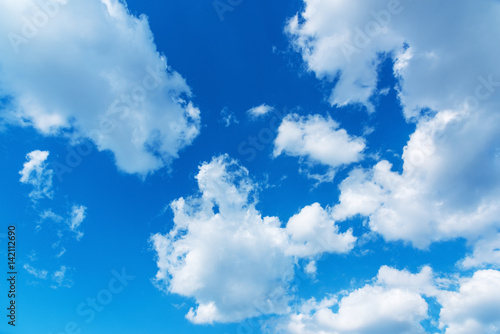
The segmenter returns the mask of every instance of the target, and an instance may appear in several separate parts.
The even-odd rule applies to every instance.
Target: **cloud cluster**
[[[8,99],[10,105],[2,110],[2,121],[33,127],[44,135],[64,135],[70,137],[73,143],[86,139],[92,140],[100,150],[110,150],[114,155],[118,168],[129,173],[147,174],[164,166],[177,157],[180,150],[191,143],[198,134],[200,125],[200,111],[188,100],[191,95],[190,89],[181,75],[167,66],[165,57],[158,53],[146,16],[135,17],[128,12],[125,4],[117,0],[64,1],[49,0],[40,5],[30,0],[2,1],[2,10],[0,14],[0,33],[7,38],[0,39],[0,94]]]
[[[274,142],[274,156],[276,157],[282,154],[297,157],[309,167],[322,164],[329,167],[329,171],[324,175],[313,174],[308,171],[307,175],[320,181],[332,181],[337,168],[359,161],[363,156],[362,152],[365,148],[365,143],[363,139],[349,135],[345,129],[339,129],[339,124],[330,118],[325,118],[320,115],[310,115],[303,117],[296,114],[290,114],[285,117],[278,129],[278,134]]]
[[[404,165],[402,174],[393,171],[390,163],[384,160],[379,162],[372,168],[365,170],[357,169],[351,172],[349,177],[340,184],[340,202],[335,208],[335,218],[341,220],[359,214],[369,217],[370,227],[388,240],[404,240],[412,242],[417,247],[424,248],[434,241],[447,240],[459,237],[466,238],[473,243],[482,238],[496,233],[500,227],[500,161],[498,155],[500,141],[497,135],[500,124],[497,115],[469,114],[448,111],[442,112],[427,120],[421,120],[406,146],[403,155]]]
[[[282,314],[287,312],[290,295],[290,283],[294,275],[294,264],[298,258],[313,258],[323,253],[345,253],[352,249],[356,240],[351,231],[340,233],[329,212],[316,204],[306,207],[289,220],[288,224],[283,229],[279,218],[264,216],[255,208],[257,185],[251,181],[247,170],[227,156],[214,157],[211,162],[202,164],[196,177],[200,192],[198,196],[178,199],[170,204],[174,214],[174,228],[166,235],[156,234],[150,239],[157,254],[158,272],[156,276],[157,284],[168,292],[194,298],[197,304],[196,309],[191,309],[186,317],[194,323],[232,322],[263,314]]]
[[[421,322],[428,319],[436,323],[437,327],[446,334],[485,333],[496,333],[500,328],[500,318],[497,311],[500,304],[500,272],[495,270],[482,270],[477,272],[470,278],[461,278],[456,281],[450,282],[437,278],[430,267],[423,267],[420,273],[413,274],[405,270],[401,271],[383,265],[374,281],[361,288],[334,296],[329,296],[320,302],[313,299],[303,302],[297,310],[279,321],[274,330],[279,333],[302,334],[322,333],[327,334],[340,334],[409,333],[413,334],[426,333]],[[426,298],[433,298],[442,306],[438,318],[432,318]],[[459,288],[455,291],[448,288],[451,283],[457,284]]]
[[[432,272],[427,266],[418,274],[411,274],[405,271],[400,271],[387,267],[382,267],[374,283],[353,291],[342,297],[328,297],[319,303],[312,299],[305,302],[300,306],[298,312],[292,313],[277,326],[280,332],[293,334],[334,333],[338,334],[411,333],[426,333],[419,322],[427,318],[428,306],[421,294],[421,290],[425,289],[431,284]],[[335,312],[331,309],[335,306],[339,309]]]
[[[388,161],[381,161],[371,168],[354,170],[341,185],[340,203],[334,207],[334,219],[341,220],[357,215],[367,216],[372,230],[378,232],[387,240],[402,240],[412,242],[416,247],[425,248],[432,242],[460,237],[466,238],[474,249],[472,255],[462,263],[466,266],[483,266],[487,264],[498,264],[498,255],[493,246],[494,241],[485,242],[483,238],[496,235],[500,227],[500,140],[497,134],[500,130],[500,120],[497,109],[500,99],[500,72],[496,55],[500,50],[497,31],[500,27],[497,18],[500,13],[500,3],[486,0],[473,3],[464,0],[456,1],[452,9],[448,4],[429,0],[417,1],[382,0],[352,2],[346,1],[304,0],[305,8],[288,22],[287,30],[294,46],[301,54],[307,65],[318,77],[337,81],[331,96],[332,104],[341,105],[361,103],[373,112],[374,108],[370,99],[377,89],[378,66],[385,55],[394,59],[394,73],[399,82],[396,88],[406,117],[417,125],[402,154],[404,164],[402,173],[395,172]]]
[[[53,170],[48,167],[46,162],[50,152],[46,151],[35,150],[25,155],[28,161],[23,164],[23,169],[18,173],[21,175],[20,182],[26,184],[32,185],[34,189],[30,192],[29,196],[36,205],[43,197],[53,200],[54,192],[52,189]],[[66,253],[66,248],[60,245],[66,231],[73,234],[78,242],[84,235],[80,228],[86,217],[87,208],[82,205],[73,205],[68,213],[67,219],[56,213],[50,208],[46,209],[39,213],[40,219],[35,228],[37,231],[41,229],[44,223],[49,222],[55,223],[54,225],[57,235],[58,240],[52,244],[52,248],[59,248],[56,258],[59,258]],[[24,267],[28,272],[39,278],[45,278],[48,274],[43,275],[28,264]]]

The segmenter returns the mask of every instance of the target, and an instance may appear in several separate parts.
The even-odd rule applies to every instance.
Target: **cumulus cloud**
[[[377,68],[381,60],[380,54],[392,54],[396,61],[394,70],[401,79],[400,96],[405,108],[405,114],[409,117],[419,114],[421,108],[427,107],[436,110],[454,109],[464,102],[466,97],[474,94],[480,81],[487,81],[491,74],[495,82],[500,80],[496,55],[500,50],[497,32],[499,25],[497,18],[500,12],[499,2],[485,0],[472,3],[465,0],[456,1],[451,9],[448,3],[437,3],[431,0],[417,1],[393,0],[355,1],[304,0],[305,9],[290,19],[286,29],[290,36],[293,44],[301,54],[308,67],[318,78],[339,79],[330,98],[332,104],[343,105],[351,103],[361,103],[374,110],[369,98],[376,92],[378,77]],[[491,95],[487,88],[478,89],[481,96]],[[421,23],[424,19],[426,23],[424,30]],[[468,29],[471,24],[478,29]]]
[[[500,329],[500,316],[498,311],[500,308],[500,271],[494,270],[482,270],[476,272],[472,278],[462,279],[459,290],[444,293],[439,299],[442,308],[440,314],[440,327],[445,329],[446,334],[488,333],[497,333]]]
[[[276,157],[282,154],[300,158],[302,162],[311,167],[317,165],[326,165],[331,169],[325,174],[326,178],[308,172],[308,175],[321,181],[332,181],[335,169],[348,164],[361,160],[363,156],[362,152],[365,148],[365,144],[362,138],[351,136],[343,129],[339,129],[339,124],[330,118],[325,118],[320,115],[311,115],[303,117],[296,114],[290,114],[285,117],[278,129],[278,134],[274,142],[274,156]]]
[[[25,159],[29,160],[23,164],[23,169],[18,173],[21,175],[20,182],[32,185],[34,189],[30,192],[29,197],[35,202],[43,197],[52,198],[53,194],[52,187],[53,171],[47,168],[46,161],[50,152],[46,151],[36,150],[27,154]]]
[[[417,126],[403,152],[404,165],[402,173],[396,173],[388,161],[381,161],[373,168],[354,170],[341,186],[340,203],[335,207],[333,217],[341,220],[358,214],[369,217],[370,228],[383,235],[386,240],[406,240],[421,248],[427,247],[431,242],[462,237],[467,238],[482,264],[497,262],[496,253],[480,242],[483,237],[496,234],[500,226],[500,140],[497,134],[500,129],[500,118],[496,109],[499,103],[500,72],[496,55],[500,50],[499,35],[494,33],[500,28],[497,18],[500,13],[500,3],[486,0],[473,3],[463,0],[455,2],[452,9],[447,3],[428,0],[420,1],[348,1],[306,0],[304,10],[289,20],[287,28],[293,44],[302,55],[309,69],[320,78],[336,81],[330,100],[333,105],[360,103],[374,110],[370,97],[377,92],[378,67],[384,55],[394,59],[394,73],[399,82],[396,88],[407,119],[415,122]],[[464,264],[472,265],[471,259]],[[470,26],[479,27],[471,31]],[[420,24],[425,21],[425,28]]]
[[[334,218],[341,220],[358,214],[368,216],[371,229],[383,235],[386,240],[402,240],[411,241],[416,247],[425,248],[433,241],[446,240],[462,237],[472,241],[495,232],[500,226],[500,187],[500,176],[499,161],[495,156],[495,151],[500,145],[496,130],[496,116],[490,117],[482,128],[481,132],[477,132],[479,124],[485,120],[476,114],[464,116],[451,112],[443,112],[426,121],[420,122],[404,150],[403,156],[404,164],[402,173],[394,172],[390,163],[384,160],[367,170],[355,169],[340,186],[340,203],[334,207]],[[472,137],[475,144],[470,145]],[[458,153],[457,146],[462,148]]]
[[[266,104],[263,104],[258,106],[250,108],[247,112],[252,118],[256,118],[265,115],[274,110],[274,107],[270,106]]]
[[[339,233],[337,225],[330,212],[321,207],[320,203],[316,203],[305,207],[297,214],[291,217],[286,226],[286,231],[291,237],[292,243],[289,251],[293,254],[300,257],[309,257],[324,253],[345,253],[350,251],[354,246],[357,239],[353,235],[351,229],[344,233]],[[314,272],[315,265],[312,264],[305,269]]]
[[[432,286],[432,271],[427,267],[417,274],[412,274],[406,271],[400,271],[387,267],[382,267],[374,283],[353,291],[342,297],[331,296],[318,303],[314,298],[303,303],[297,312],[291,314],[282,320],[276,328],[276,332],[295,334],[309,334],[318,333],[333,334],[416,333],[426,333],[420,322],[428,317],[427,313],[428,307],[427,303],[421,294],[428,286]],[[338,311],[332,311],[335,305]]]
[[[494,234],[482,237],[481,239],[473,243],[473,252],[469,255],[459,263],[465,269],[490,267],[491,266],[495,268],[500,268],[500,234]]]
[[[0,40],[0,93],[8,98],[9,106],[2,109],[2,119],[10,123],[31,126],[44,135],[67,135],[73,143],[86,139],[92,140],[100,150],[110,150],[114,155],[118,168],[129,173],[147,174],[167,165],[173,159],[177,157],[180,150],[190,144],[199,133],[200,121],[200,112],[189,100],[192,92],[183,77],[168,66],[165,58],[157,51],[147,19],[144,15],[137,17],[130,14],[125,4],[117,0],[65,1],[46,1],[47,6],[39,6],[30,0],[14,1],[2,1],[2,11],[0,15],[0,32],[7,37]]]
[[[314,277],[316,275],[317,271],[316,261],[312,260],[305,266],[304,270],[305,272],[306,273]]]
[[[296,311],[282,317],[272,329],[279,333],[302,334],[322,333],[326,334],[403,333],[426,333],[421,323],[422,320],[432,320],[445,334],[496,333],[500,328],[500,317],[497,310],[500,306],[500,270],[481,270],[474,273],[472,277],[450,279],[437,277],[430,267],[423,267],[419,273],[414,274],[406,270],[398,270],[384,265],[379,271],[377,277],[363,287],[349,292],[342,292],[337,295],[329,295],[318,303],[314,298],[301,302]],[[441,306],[439,314],[428,313],[429,307],[425,298],[432,298]]]
[[[294,270],[293,260],[282,251],[287,246],[287,236],[276,217],[262,217],[255,208],[251,195],[255,186],[248,178],[248,171],[226,157],[222,156],[202,165],[197,178],[201,196],[186,199],[180,198],[171,204],[175,217],[175,228],[166,236],[155,234],[152,239],[154,247],[158,254],[158,262],[159,270],[156,277],[158,283],[166,286],[169,292],[195,298],[198,306],[195,310],[191,309],[186,317],[194,323],[207,323],[236,321],[261,314],[259,308],[265,307],[271,302],[276,313],[286,312],[288,299],[287,289]],[[276,300],[270,300],[270,296],[276,296]]]
[[[255,208],[258,185],[251,181],[246,169],[227,156],[214,157],[211,162],[202,164],[196,178],[200,192],[197,196],[178,199],[171,203],[175,225],[167,235],[156,234],[150,239],[157,254],[158,272],[155,279],[158,286],[166,291],[195,299],[197,307],[190,310],[186,316],[192,323],[232,322],[263,314],[286,314],[291,296],[290,283],[294,275],[294,264],[298,258],[311,258],[325,252],[344,253],[351,249],[356,239],[350,231],[340,234],[329,214],[317,204],[305,208],[290,220],[284,229],[277,217],[264,216]]]

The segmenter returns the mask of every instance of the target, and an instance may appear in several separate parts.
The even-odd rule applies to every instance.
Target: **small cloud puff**
[[[274,110],[274,107],[270,106],[266,104],[261,104],[261,105],[254,107],[246,111],[252,118],[256,118],[265,115],[270,112]]]
[[[35,150],[27,154],[25,159],[29,160],[23,164],[23,169],[18,173],[21,175],[20,182],[26,184],[32,185],[34,189],[30,192],[29,197],[35,202],[44,197],[49,198],[53,198],[52,184],[53,176],[53,172],[51,169],[47,169],[46,161],[49,155],[48,151]]]

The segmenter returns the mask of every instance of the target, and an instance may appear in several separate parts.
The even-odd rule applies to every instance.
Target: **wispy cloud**
[[[274,110],[274,107],[270,106],[266,104],[262,104],[258,106],[256,106],[246,111],[251,116],[251,118],[256,118],[265,115],[270,112]]]
[[[69,220],[69,226],[70,230],[76,233],[76,239],[79,240],[83,237],[84,233],[78,230],[81,224],[84,220],[86,216],[86,207],[81,205],[74,205],[72,208],[71,212],[71,216]]]
[[[39,279],[46,279],[48,275],[48,271],[46,270],[40,270],[35,268],[29,264],[24,264],[23,268],[30,274],[34,276]]]
[[[23,169],[18,173],[21,175],[20,182],[26,184],[32,185],[33,189],[28,196],[35,202],[44,197],[51,198],[53,197],[52,185],[53,171],[47,168],[46,161],[49,155],[48,151],[35,150],[27,154],[25,159],[29,160],[23,164]]]

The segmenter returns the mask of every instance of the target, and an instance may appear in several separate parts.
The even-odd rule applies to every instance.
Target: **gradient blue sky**
[[[499,291],[499,231],[500,147],[497,134],[500,127],[496,111],[500,99],[494,82],[490,96],[475,109],[459,104],[490,76],[500,79],[497,54],[499,2],[483,0],[475,7],[462,0],[457,6],[429,0],[416,4],[402,0],[403,6],[416,6],[394,15],[383,33],[379,33],[348,61],[338,61],[343,54],[335,49],[319,48],[349,30],[353,35],[368,22],[378,22],[369,13],[387,8],[389,2],[345,1],[284,1],[243,0],[220,19],[211,1],[127,1],[128,16],[146,15],[157,50],[166,57],[168,65],[185,79],[193,94],[188,98],[200,112],[199,136],[175,150],[178,157],[166,157],[162,166],[145,173],[129,173],[116,163],[113,149],[99,150],[92,140],[76,134],[86,112],[91,115],[99,100],[89,78],[60,69],[81,66],[90,68],[102,58],[112,57],[97,66],[102,70],[117,58],[118,73],[139,58],[153,59],[128,44],[117,50],[83,37],[82,47],[71,50],[86,26],[72,26],[61,40],[71,41],[64,52],[44,47],[44,41],[57,45],[51,38],[61,26],[74,24],[63,20],[67,12],[87,6],[80,0],[71,0],[46,27],[51,34],[42,32],[19,51],[33,53],[31,57],[12,57],[7,39],[0,44],[0,91],[2,95],[0,116],[0,218],[3,235],[10,224],[17,227],[17,262],[18,270],[17,327],[13,329],[2,320],[0,333],[71,333],[72,321],[82,333],[275,333],[376,333],[383,330],[387,333],[500,333],[499,314],[484,315],[500,304],[498,292],[482,303],[484,310],[476,314],[465,301],[467,283],[474,277],[485,291]],[[174,214],[168,205],[174,200],[200,194],[196,177],[201,164],[225,153],[246,169],[259,197],[255,207],[262,216],[278,217],[282,227],[305,207],[317,203],[334,217],[342,191],[341,183],[357,171],[366,173],[366,181],[382,187],[386,197],[361,192],[380,201],[378,211],[366,209],[335,220],[340,234],[351,229],[357,243],[344,252],[322,252],[308,257],[292,256],[294,277],[288,281],[289,312],[241,319],[194,324],[185,315],[199,304],[198,295],[184,296],[168,291],[167,281],[153,282],[158,270],[157,252],[150,241],[152,235],[165,235],[174,228]],[[366,146],[362,158],[333,167],[302,154],[273,155],[280,130],[276,128],[288,114],[296,114],[295,123],[307,120],[308,115],[321,115],[321,120],[333,119],[352,138],[362,138]],[[346,326],[340,316],[321,323],[314,314],[326,309],[336,313],[345,305],[337,303],[308,313],[301,308],[311,297],[318,301],[334,296],[339,300],[374,286],[384,290],[412,294],[423,299],[428,307],[423,317],[418,310],[409,310],[400,322],[384,322],[384,315],[366,327],[360,318],[359,328]],[[73,102],[83,111],[62,113],[70,119],[71,126],[52,129],[45,134],[34,117],[20,101],[30,96],[75,94],[64,89],[66,84],[81,93],[82,100]],[[20,173],[30,151],[49,151],[43,170],[52,170],[52,197],[30,198],[34,186],[20,182]],[[134,278],[88,324],[77,309],[90,298],[95,298],[122,269]],[[431,282],[409,283],[403,288],[380,282],[383,265],[414,276],[427,266],[433,269]],[[60,178],[56,167],[65,164],[69,152],[77,148],[70,137],[93,150]],[[66,224],[75,205],[87,208],[79,230],[85,234],[79,240]],[[413,144],[408,141],[415,132],[431,141],[433,149],[423,148],[424,163],[412,165],[410,153],[420,148],[417,135]],[[393,164],[383,175],[403,175],[402,180],[387,183],[373,176],[373,167],[383,160]],[[250,154],[245,142],[270,130],[273,136]],[[317,184],[307,173],[320,173],[334,169],[335,179]],[[246,111],[263,103],[275,109],[260,117],[253,117]],[[386,224],[379,208],[390,208],[399,218]],[[302,314],[310,318],[293,332],[292,315]],[[462,323],[449,304],[453,297],[463,316],[475,325]],[[0,33],[5,36],[19,25],[12,21],[0,25]],[[52,63],[36,63],[52,57],[65,66],[51,71]],[[408,49],[413,52],[406,67],[395,75]],[[316,274],[303,272],[309,260],[316,261]],[[49,210],[63,218],[42,220],[41,215]],[[19,13],[7,0],[0,1],[6,12]],[[107,11],[100,1],[92,0],[94,10]],[[481,22],[485,26],[469,32],[465,26]],[[297,14],[299,28],[290,28],[289,20]],[[6,259],[6,239],[2,237],[0,255]],[[444,119],[455,117],[459,125],[453,128]],[[100,56],[82,65],[88,54],[80,50]],[[53,274],[67,268],[60,282]],[[45,82],[58,82],[47,91],[43,87]],[[459,21],[468,13],[471,24]],[[473,259],[470,265],[462,265],[465,257]],[[481,274],[492,276],[483,283]],[[456,42],[454,31],[463,38]],[[1,297],[2,309],[8,298]],[[411,189],[418,193],[405,197]],[[484,20],[482,11],[490,12]]]

